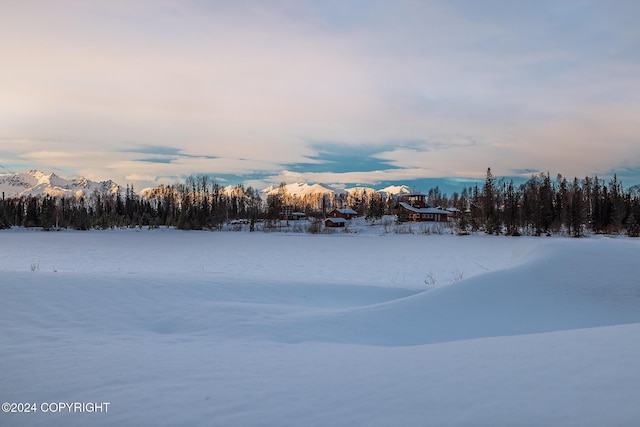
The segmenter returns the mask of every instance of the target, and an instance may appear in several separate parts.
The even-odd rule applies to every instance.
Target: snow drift
[[[358,425],[495,425],[632,426],[640,419],[637,403],[640,383],[640,286],[634,266],[640,252],[640,242],[629,239],[586,239],[349,235],[325,236],[235,233],[183,233],[172,231],[128,231],[39,233],[11,230],[0,233],[0,361],[0,395],[6,402],[110,401],[108,414],[0,414],[0,424],[15,425]],[[464,280],[442,280],[457,269],[464,271]],[[425,284],[425,273],[442,278],[439,286]]]
[[[616,242],[603,240],[580,242],[566,240],[539,245],[513,268],[492,272],[412,296],[361,308],[305,317],[295,322],[283,322],[273,325],[273,337],[286,342],[311,340],[379,345],[415,345],[487,337],[527,334],[596,327],[640,322],[640,280],[633,272],[634,258],[640,255],[637,242]]]

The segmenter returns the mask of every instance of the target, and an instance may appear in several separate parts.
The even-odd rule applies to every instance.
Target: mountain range
[[[72,179],[63,178],[52,172],[48,173],[38,170],[29,170],[29,172],[0,174],[0,191],[4,197],[9,198],[13,197],[49,195],[53,197],[87,197],[95,191],[116,193],[122,190],[121,186],[110,180],[96,182],[83,177]],[[384,196],[421,193],[405,185],[389,186],[379,190],[368,187],[338,188],[325,184],[292,183],[284,185],[284,191],[288,194],[300,197],[317,194],[328,194],[338,197],[342,194],[357,194],[377,192]],[[281,191],[279,186],[272,185],[259,192],[263,200],[270,194],[275,194]],[[144,189],[139,194],[143,195],[152,193],[154,189]],[[229,193],[236,187],[230,186],[224,189]]]
[[[39,170],[29,170],[28,172],[7,174],[0,174],[0,191],[3,197],[41,196],[45,195],[49,195],[53,197],[86,197],[90,195],[95,191],[115,193],[120,191],[121,187],[111,180],[96,182],[83,177],[72,179],[66,179],[59,176],[54,173],[46,173]]]
[[[111,180],[96,182],[83,177],[68,179],[59,176],[52,172],[48,173],[34,169],[26,172],[16,173],[0,173],[0,195],[7,198],[16,197],[49,195],[53,197],[87,197],[95,191],[113,193],[122,192],[122,187]],[[306,183],[293,183],[284,185],[284,191],[288,194],[300,197],[317,194],[326,194],[338,197],[342,195],[357,195],[365,192],[370,194],[376,192],[384,197],[411,194],[425,194],[406,185],[394,185],[379,189],[368,187],[341,188],[321,183],[312,184]],[[260,190],[260,196],[265,200],[269,194],[277,194],[280,190],[280,186],[272,185]],[[634,185],[626,189],[632,193],[640,195],[640,185]],[[144,197],[154,193],[154,188],[148,188],[137,193]],[[235,186],[229,186],[224,188],[227,194],[231,195],[234,190]]]
[[[352,195],[365,193],[380,193],[383,197],[390,196],[394,196],[408,194],[424,194],[405,185],[389,186],[379,190],[369,187],[338,188],[325,184],[292,183],[283,186],[284,191],[288,194],[299,197],[317,194],[329,194],[338,197],[342,194],[347,194]],[[272,186],[262,189],[261,194],[264,198],[271,194],[276,194],[280,191],[280,186]]]

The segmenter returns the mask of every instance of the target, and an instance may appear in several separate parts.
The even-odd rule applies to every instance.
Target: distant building
[[[454,207],[447,207],[449,208],[444,209],[450,213],[449,215],[450,219],[452,217],[456,219],[459,219],[462,215],[463,214],[462,211]]]
[[[299,220],[306,219],[306,214],[303,212],[297,212],[293,210],[293,206],[289,205],[284,205],[280,217],[281,220]]]
[[[325,220],[325,227],[345,227],[347,220],[343,218],[336,218],[332,217]]]
[[[396,208],[396,211],[399,221],[440,222],[447,222],[450,215],[453,216],[451,212],[437,208],[434,208],[426,204],[425,198],[426,196],[422,194],[411,194],[403,197],[404,201],[399,202]]]
[[[343,218],[347,220],[349,220],[358,215],[356,211],[350,208],[338,208],[333,210],[329,213],[330,217],[335,218]]]

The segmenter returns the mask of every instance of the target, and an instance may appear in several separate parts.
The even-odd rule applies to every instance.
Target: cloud
[[[537,174],[539,174],[541,171],[537,169],[529,168],[525,168],[523,169],[514,169],[513,168],[512,173],[519,176],[529,176]]]
[[[339,173],[329,172],[299,172],[284,170],[278,174],[267,177],[268,181],[273,183],[284,182],[288,183],[299,182],[318,182],[341,185],[375,185],[381,182],[392,181],[404,181],[413,180],[424,177],[421,169],[404,169],[399,171],[393,170],[382,170],[362,172],[343,172]]]
[[[59,168],[124,180],[135,175],[162,179],[202,172],[252,177],[278,176],[283,169],[310,177],[344,180],[353,172],[358,180],[405,179],[419,173],[424,177],[482,177],[488,165],[499,175],[527,169],[550,170],[580,176],[640,164],[637,121],[640,106],[640,35],[634,20],[640,10],[637,2],[621,1],[611,5],[593,0],[571,3],[546,0],[533,4],[492,0],[367,2],[315,1],[234,2],[112,1],[77,1],[0,3],[0,37],[13,42],[0,45],[0,93],[0,133],[4,164]]]

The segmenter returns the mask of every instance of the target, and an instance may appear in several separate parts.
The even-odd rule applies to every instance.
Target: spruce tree
[[[505,199],[504,218],[504,222],[507,229],[507,234],[513,236],[519,236],[520,234],[518,231],[518,198],[514,186],[512,179],[506,189]]]
[[[640,237],[640,225],[637,220],[634,214],[632,212],[627,219],[626,222],[626,227],[627,235],[630,237]]]
[[[583,237],[583,232],[582,227],[584,223],[584,209],[582,188],[581,188],[577,178],[575,178],[571,189],[572,194],[571,201],[571,209],[570,226],[573,237]]]
[[[384,202],[379,194],[376,193],[371,196],[369,201],[369,205],[365,219],[368,221],[373,221],[378,220],[382,218],[384,214],[385,206]]]
[[[486,232],[490,234],[499,234],[500,230],[500,223],[496,203],[497,205],[497,194],[495,186],[495,180],[489,167],[487,171],[485,182],[482,193],[483,201],[482,206]]]

